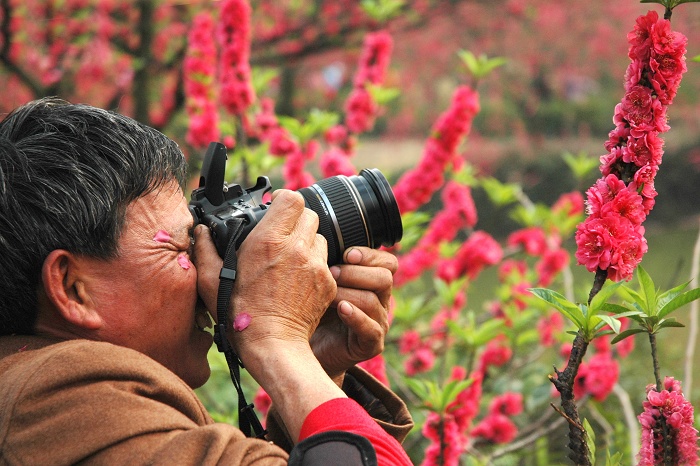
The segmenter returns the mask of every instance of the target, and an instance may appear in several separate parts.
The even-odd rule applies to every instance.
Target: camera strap
[[[254,405],[247,403],[240,381],[240,368],[244,367],[238,355],[226,337],[227,319],[228,309],[237,272],[237,253],[235,244],[243,229],[244,223],[243,219],[235,217],[226,222],[228,227],[232,233],[227,247],[223,265],[219,275],[220,280],[217,298],[217,324],[214,329],[214,340],[219,351],[224,353],[232,381],[238,395],[238,414],[240,430],[248,437],[254,432],[256,438],[264,438],[267,433],[254,411]]]

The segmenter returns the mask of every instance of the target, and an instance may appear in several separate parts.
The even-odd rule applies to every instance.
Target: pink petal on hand
[[[159,230],[154,237],[153,240],[157,242],[169,242],[171,239],[171,237],[168,232],[167,232],[163,230]]]
[[[233,329],[240,332],[247,328],[251,322],[252,318],[249,314],[244,312],[237,315],[234,320],[233,325]]]
[[[177,260],[179,264],[183,269],[188,270],[191,266],[191,264],[189,260],[185,254],[181,254],[177,256]]]

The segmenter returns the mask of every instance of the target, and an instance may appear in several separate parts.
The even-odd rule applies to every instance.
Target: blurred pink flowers
[[[238,115],[242,114],[255,99],[255,95],[251,81],[251,73],[249,61],[251,36],[250,25],[251,8],[247,0],[225,0],[221,2],[218,26],[216,32],[217,39],[221,46],[221,55],[219,65],[219,80],[221,88],[221,103],[231,114]]]
[[[415,168],[404,173],[393,188],[401,213],[413,211],[429,201],[432,196],[444,183],[444,171],[451,164],[457,163],[457,147],[462,140],[469,132],[474,118],[480,110],[478,94],[468,86],[460,86],[453,94],[451,106],[447,111],[442,114],[432,128],[432,135],[426,143],[422,158]]]
[[[345,104],[346,118],[346,125],[352,133],[361,133],[372,129],[379,107],[368,90],[368,85],[382,85],[388,68],[393,47],[393,40],[390,34],[384,30],[366,34],[358,70],[353,81],[354,87]]]
[[[186,105],[186,111],[189,118],[189,125],[186,137],[187,142],[196,147],[206,147],[210,142],[219,140],[218,113],[216,102],[217,97],[216,88],[212,86],[216,75],[215,67],[217,52],[214,37],[215,22],[209,13],[201,13],[194,18],[192,27],[188,36],[188,48],[184,63],[184,90],[187,98]]]

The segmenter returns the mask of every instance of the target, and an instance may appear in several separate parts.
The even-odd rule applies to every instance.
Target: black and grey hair
[[[118,241],[123,227],[126,208],[131,202],[171,181],[184,185],[186,174],[186,160],[176,143],[158,131],[125,116],[86,105],[72,104],[56,98],[46,98],[31,102],[12,111],[0,124],[0,335],[33,333],[36,318],[43,263],[50,251],[64,249],[77,254],[107,259],[118,255]]]

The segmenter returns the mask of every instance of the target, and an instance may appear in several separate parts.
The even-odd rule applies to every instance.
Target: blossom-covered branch
[[[588,218],[578,226],[576,235],[578,263],[586,266],[589,271],[606,271],[607,278],[614,281],[629,280],[648,248],[642,224],[653,207],[657,193],[653,184],[663,155],[663,141],[658,135],[668,130],[666,111],[676,95],[682,75],[686,71],[685,56],[687,39],[683,34],[672,31],[668,20],[660,19],[655,10],[650,12],[638,18],[633,30],[628,34],[630,63],[625,75],[625,96],[616,107],[613,120],[616,125],[605,144],[608,154],[601,156],[601,171],[603,175],[587,192]]]

